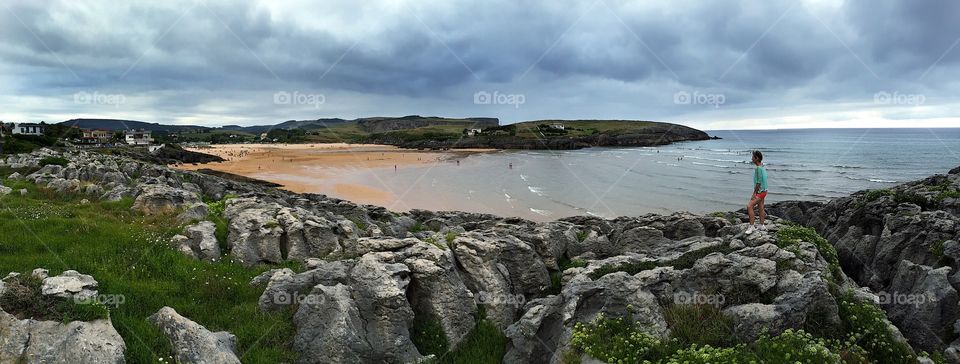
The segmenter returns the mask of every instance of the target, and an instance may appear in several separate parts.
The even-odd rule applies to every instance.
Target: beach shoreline
[[[210,169],[279,184],[281,189],[299,193],[318,193],[358,203],[385,206],[403,206],[400,195],[384,187],[377,187],[377,183],[361,183],[350,178],[371,171],[384,171],[426,167],[440,163],[456,163],[460,160],[474,154],[496,152],[496,149],[418,150],[376,144],[319,143],[305,144],[230,144],[184,149],[213,155],[223,158],[223,162],[184,164],[171,165],[171,167],[186,170]]]

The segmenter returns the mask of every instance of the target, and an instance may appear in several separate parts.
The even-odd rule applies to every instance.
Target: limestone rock
[[[177,363],[206,363],[217,364],[240,363],[235,351],[236,337],[228,332],[211,332],[204,327],[180,315],[173,309],[169,307],[164,307],[148,318],[151,323],[159,328],[169,340],[173,348]]]

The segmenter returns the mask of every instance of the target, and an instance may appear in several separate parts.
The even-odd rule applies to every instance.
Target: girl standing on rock
[[[764,223],[766,215],[764,207],[764,201],[767,194],[767,173],[762,163],[763,155],[759,150],[754,150],[752,157],[752,162],[755,166],[753,179],[754,183],[753,193],[750,200],[747,205],[747,209],[750,225],[747,231],[747,234],[753,233],[754,229],[766,230]],[[759,206],[759,225],[754,225],[754,207]]]

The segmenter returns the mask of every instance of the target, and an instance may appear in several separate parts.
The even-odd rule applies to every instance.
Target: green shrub
[[[412,226],[408,229],[409,232],[414,233],[418,233],[427,230],[425,225],[421,222],[418,221]]]
[[[625,272],[631,275],[647,270],[653,269],[659,267],[658,263],[655,261],[642,261],[638,262],[630,262],[614,265],[603,266],[595,270],[589,274],[589,277],[594,280],[598,279],[605,275],[618,272]]]
[[[571,259],[563,257],[558,262],[559,271],[562,272],[568,269],[573,268],[582,268],[588,265],[587,261],[579,258]]]
[[[946,241],[945,240],[941,240],[930,245],[931,246],[927,250],[933,255],[938,258],[943,258],[944,256],[944,245]]]
[[[831,275],[834,280],[840,280],[842,274],[842,270],[839,263],[838,254],[834,246],[817,233],[815,229],[796,225],[798,226],[790,226],[782,228],[777,232],[777,245],[782,248],[786,249],[797,244],[801,241],[805,241],[814,244],[821,255],[828,264]]]
[[[911,203],[917,205],[921,207],[928,207],[930,202],[927,198],[921,195],[917,194],[913,192],[897,192],[894,196],[895,202],[899,204],[902,203]]]
[[[756,362],[763,363],[841,363],[841,357],[834,349],[837,344],[832,343],[827,340],[815,338],[810,334],[800,330],[787,329],[775,338],[765,334],[747,346],[756,357]]]
[[[445,239],[448,245],[453,243],[455,239],[459,236],[459,234],[455,232],[448,232],[445,237]]]
[[[870,303],[861,303],[854,300],[851,292],[846,292],[838,300],[839,314],[844,326],[844,331],[848,336],[847,341],[855,343],[866,351],[868,357],[872,362],[883,364],[917,362],[912,350],[908,345],[898,342],[888,327],[885,311]]]
[[[893,190],[887,189],[874,189],[876,190],[871,190],[866,193],[865,198],[867,202],[872,202],[884,196],[894,196],[895,194]]]
[[[581,230],[576,233],[576,237],[578,242],[582,242],[581,243],[585,241],[589,234],[589,231]]]
[[[638,324],[627,318],[607,318],[601,314],[591,323],[578,323],[574,326],[571,344],[574,348],[595,358],[611,363],[641,363],[646,360],[654,361],[665,356],[663,343],[657,338],[644,332]]]
[[[7,137],[3,139],[3,143],[0,143],[0,151],[4,154],[14,154],[29,153],[34,150],[39,148],[39,146],[30,142],[16,138],[11,137]]]
[[[944,191],[939,193],[934,197],[937,201],[941,201],[948,198],[960,198],[960,190],[953,190],[951,191]]]
[[[656,261],[651,261],[629,262],[611,266],[603,266],[593,271],[588,277],[595,280],[605,275],[617,272],[625,272],[631,275],[647,270],[656,268],[669,266],[678,269],[687,269],[692,268],[696,261],[710,254],[717,252],[728,253],[734,250],[728,246],[723,244],[688,252],[675,259],[660,263]]]
[[[756,363],[756,359],[752,352],[748,351],[743,345],[738,345],[734,347],[719,348],[707,345],[703,346],[694,345],[677,351],[666,360],[666,364],[715,364],[719,363],[730,364],[743,364]]]
[[[40,160],[39,163],[42,166],[52,165],[56,165],[64,167],[69,164],[69,160],[63,157],[58,157],[53,156],[49,157],[45,157]]]

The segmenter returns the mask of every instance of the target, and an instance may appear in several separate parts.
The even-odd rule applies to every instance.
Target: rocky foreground
[[[482,319],[492,324],[508,337],[504,363],[564,363],[597,360],[611,362],[620,358],[589,344],[588,326],[612,317],[634,322],[635,336],[658,345],[679,340],[685,306],[710,306],[729,326],[729,344],[743,348],[800,330],[837,341],[806,340],[806,351],[818,353],[819,362],[915,362],[922,350],[938,361],[960,362],[958,298],[960,256],[957,190],[960,186],[960,170],[886,191],[865,192],[826,203],[788,202],[769,208],[770,213],[814,228],[828,240],[774,216],[766,230],[747,233],[744,214],[734,212],[704,216],[681,213],[612,219],[577,217],[544,223],[472,213],[415,211],[398,213],[318,195],[292,193],[121,158],[88,153],[43,151],[0,159],[0,166],[33,170],[6,178],[27,180],[60,192],[74,192],[105,200],[134,199],[133,208],[145,214],[175,214],[185,227],[172,241],[171,248],[214,265],[228,257],[247,266],[276,265],[296,261],[302,269],[273,268],[249,283],[264,289],[257,306],[264,312],[292,309],[296,335],[291,344],[301,363],[408,363],[431,359],[412,337],[418,323],[433,322],[449,349],[463,345]],[[18,317],[0,310],[0,362],[123,362],[124,342],[106,319],[66,324]],[[169,338],[179,363],[239,363],[232,333],[211,331],[166,307],[147,319]],[[65,271],[66,278],[38,276],[42,283],[72,286],[43,294],[78,295],[95,288],[95,278]],[[680,354],[698,354],[701,362],[724,362],[722,352],[697,346],[664,355],[677,362],[690,359]],[[217,239],[214,216],[229,222],[225,250]],[[65,156],[69,164],[39,166],[44,157]],[[881,315],[865,326],[871,311]],[[8,276],[6,289],[20,283]],[[876,307],[877,303],[888,313],[889,322]],[[788,358],[759,360],[778,363]],[[910,302],[890,298],[914,298]]]

